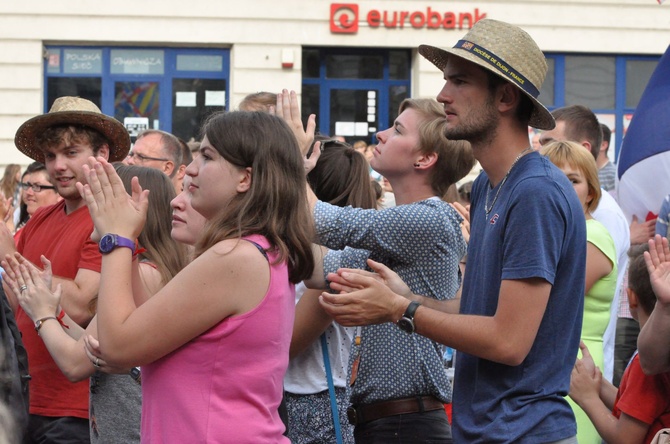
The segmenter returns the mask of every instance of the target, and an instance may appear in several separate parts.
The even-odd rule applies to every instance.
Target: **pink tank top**
[[[289,282],[286,262],[271,265],[277,256],[269,251],[270,285],[264,298],[256,308],[242,315],[227,318],[207,331],[168,355],[142,368],[142,387],[143,397],[141,435],[142,443],[232,443],[237,444],[290,443],[282,434],[285,428],[278,414],[278,407],[282,398],[282,381],[287,368],[290,343],[294,319],[294,285]],[[253,235],[243,238],[266,248],[270,245],[263,236]]]

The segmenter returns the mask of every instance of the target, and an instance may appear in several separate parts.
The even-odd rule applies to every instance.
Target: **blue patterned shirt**
[[[324,273],[333,272],[341,267],[366,268],[365,261],[368,257],[388,266],[398,274],[414,293],[441,300],[450,299],[455,296],[460,284],[458,262],[465,255],[466,247],[460,228],[461,217],[449,204],[437,198],[377,211],[348,207],[343,208],[321,202],[317,203],[314,214],[317,231],[321,244],[331,249],[324,260]],[[361,342],[351,354],[351,361],[360,353],[360,362],[351,400],[354,405],[431,394],[446,403],[451,400],[451,388],[444,367],[441,345],[421,335],[404,333],[393,322],[362,327]]]

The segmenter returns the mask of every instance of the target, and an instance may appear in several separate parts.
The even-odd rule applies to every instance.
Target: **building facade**
[[[595,110],[601,120],[613,128],[616,151],[647,81],[670,40],[670,3],[662,5],[655,0],[520,0],[504,2],[493,0],[451,2],[440,0],[368,1],[334,3],[318,0],[180,1],[162,0],[101,2],[66,0],[55,2],[39,0],[28,2],[1,2],[0,16],[0,165],[29,162],[13,146],[16,129],[28,118],[47,111],[58,95],[78,95],[94,101],[104,112],[124,122],[132,134],[146,127],[167,130],[187,140],[197,137],[201,120],[213,110],[233,110],[248,93],[292,89],[301,93],[304,114],[316,113],[320,132],[373,142],[375,131],[389,127],[404,97],[435,97],[443,82],[441,73],[417,54],[416,47],[423,43],[444,47],[452,46],[479,18],[492,18],[516,24],[530,33],[547,56],[549,71],[539,99],[549,108],[581,103]]]

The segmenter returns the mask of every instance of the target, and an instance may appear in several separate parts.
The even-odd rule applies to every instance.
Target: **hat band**
[[[503,74],[513,83],[536,99],[539,95],[539,90],[525,77],[496,55],[482,47],[472,42],[465,40],[459,40],[454,47],[460,49],[464,50],[476,56],[487,63],[497,71]]]

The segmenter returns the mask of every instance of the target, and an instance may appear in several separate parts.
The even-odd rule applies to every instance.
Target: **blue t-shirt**
[[[460,311],[464,314],[491,316],[495,315],[502,280],[541,278],[552,284],[549,301],[534,343],[526,359],[519,366],[508,366],[461,352],[457,355],[453,398],[454,442],[473,443],[529,443],[548,442],[568,438],[576,434],[575,418],[565,398],[569,390],[570,374],[577,355],[582,321],[585,277],[586,231],[583,209],[570,182],[562,172],[538,153],[530,153],[520,159],[511,172],[488,216],[484,209],[489,177],[481,173],[472,187],[471,236]],[[490,206],[499,185],[490,194]]]

